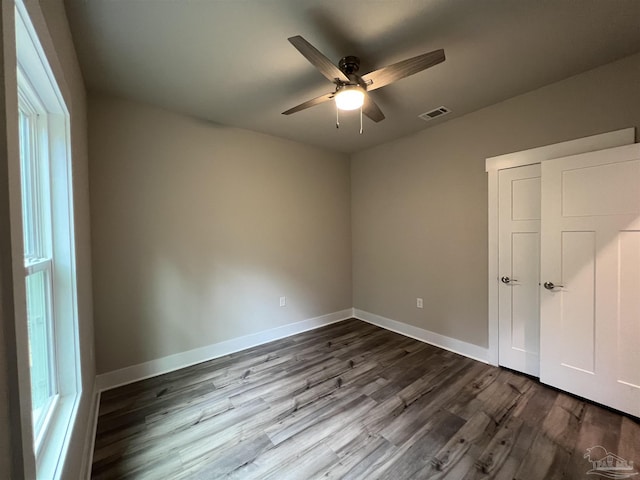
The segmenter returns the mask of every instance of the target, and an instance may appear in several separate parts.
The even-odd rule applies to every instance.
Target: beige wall
[[[74,197],[74,225],[75,231],[79,329],[82,393],[63,471],[62,478],[79,478],[85,451],[90,411],[94,399],[93,394],[95,374],[93,331],[89,213],[86,100],[85,89],[70,34],[62,0],[26,0],[26,5],[70,113],[71,120],[72,164]],[[22,235],[19,226],[20,209],[19,192],[19,162],[17,146],[17,106],[15,68],[15,40],[13,28],[13,2],[4,0],[2,4],[3,26],[10,25],[11,31],[4,27],[2,37],[4,54],[5,106],[7,141],[6,154],[0,155],[8,164],[1,166],[8,169],[11,222],[11,252],[13,263],[13,276],[11,290],[14,296],[15,312],[8,312],[12,317],[2,315],[4,330],[12,335],[5,339],[10,356],[8,363],[15,363],[17,372],[10,372],[6,380],[1,376],[3,393],[6,389],[15,393],[21,388],[20,397],[28,396],[28,367],[22,250]],[[7,478],[33,477],[34,467],[29,428],[25,431],[25,422],[13,426],[23,432],[15,432],[10,452],[17,459],[18,469]],[[14,404],[10,413],[14,419],[30,417],[31,412]],[[7,199],[4,192],[0,198],[0,211],[7,211]],[[0,460],[0,472],[9,472],[5,467],[4,448]],[[3,268],[9,252],[3,248],[1,260]],[[0,287],[0,297],[9,290],[6,284]],[[15,321],[16,329],[6,328],[6,322]],[[0,398],[0,411],[4,410],[4,398]],[[21,446],[19,440],[22,433],[24,438]]]
[[[346,309],[351,307],[350,174],[348,158],[266,135],[206,123],[141,104],[104,96],[90,96],[89,125],[97,369],[102,373],[268,329]],[[279,296],[287,296],[287,307],[279,308]]]
[[[487,176],[484,170],[485,158],[631,126],[640,127],[640,54],[627,58],[425,130],[420,133],[353,155],[352,160],[353,302],[356,308],[482,346],[488,346],[487,296]],[[424,297],[424,310],[416,309],[416,297]]]

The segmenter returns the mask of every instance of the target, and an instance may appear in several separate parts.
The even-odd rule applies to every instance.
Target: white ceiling
[[[640,51],[640,0],[174,0],[66,0],[66,6],[80,62],[88,88],[160,106],[219,124],[258,131],[341,152],[354,152],[400,137]],[[335,63],[344,55],[357,55],[362,59],[361,74],[412,56],[443,48],[448,59],[443,63],[370,93],[387,117],[377,125],[365,117],[363,134],[359,135],[359,113],[341,113],[340,130],[335,128],[335,107],[331,101],[287,117],[283,111],[313,97],[332,91],[333,87],[286,39],[300,34]],[[417,116],[442,104],[453,111],[446,117],[426,123]]]

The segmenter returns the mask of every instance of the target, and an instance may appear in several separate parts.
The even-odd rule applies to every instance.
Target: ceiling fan
[[[404,60],[363,75],[359,75],[360,59],[354,56],[343,57],[336,66],[323,54],[301,36],[295,36],[287,39],[293,46],[330,81],[335,84],[335,90],[331,92],[307,101],[284,112],[283,115],[289,115],[330,100],[335,99],[338,109],[347,110],[362,108],[362,113],[375,122],[379,122],[386,117],[370,96],[367,92],[383,87],[403,78],[414,74],[445,61],[444,49],[440,49]]]

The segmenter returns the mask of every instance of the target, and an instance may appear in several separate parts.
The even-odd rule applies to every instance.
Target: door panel
[[[559,322],[559,336],[563,339],[562,362],[564,366],[593,373],[595,357],[594,342],[595,320],[595,284],[595,232],[570,232],[562,232],[561,249],[561,262],[560,287],[551,294],[560,298],[561,308]]]
[[[640,336],[640,235],[640,144],[621,147],[542,162],[541,282],[553,282],[557,288],[541,288],[540,347],[540,377],[543,382],[640,417],[640,393],[638,341]]]
[[[511,183],[511,191],[512,195],[511,208],[512,213],[511,218],[514,221],[529,220],[540,220],[540,193],[541,189],[540,176],[531,178],[513,179]],[[515,171],[511,171],[510,177],[514,175]],[[536,170],[539,176],[539,166]]]
[[[640,161],[631,161],[562,171],[562,213],[564,217],[577,216],[608,215],[632,213],[636,214],[640,212],[639,192],[634,180],[640,177]]]
[[[618,380],[636,388],[640,388],[640,321],[640,293],[637,288],[640,283],[640,231],[622,231],[619,236],[619,248],[618,261],[620,276],[619,297],[618,342],[619,348],[617,354],[617,360]]]
[[[523,233],[512,233],[512,267],[513,277],[520,282],[510,287],[512,308],[511,323],[511,343],[512,349],[538,354],[539,348],[539,328],[538,324],[539,310],[539,290],[538,285],[539,267],[538,258],[540,249],[539,240],[539,234],[527,232]]]
[[[512,280],[508,284],[496,279],[500,286],[498,294],[499,308],[499,364],[520,371],[536,376],[539,374],[539,264],[540,246],[539,242],[540,220],[540,164],[508,169],[499,171],[499,277],[508,277]]]

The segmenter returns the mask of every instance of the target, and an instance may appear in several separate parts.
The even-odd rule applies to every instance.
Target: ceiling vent
[[[419,115],[419,119],[420,118],[426,121],[430,121],[434,119],[450,113],[450,111],[447,107],[441,106],[437,108]]]

